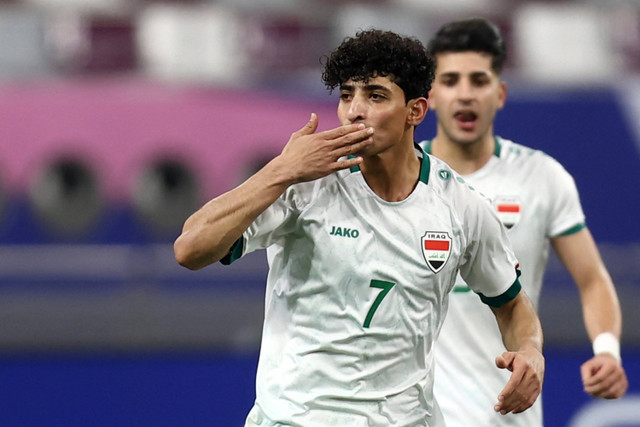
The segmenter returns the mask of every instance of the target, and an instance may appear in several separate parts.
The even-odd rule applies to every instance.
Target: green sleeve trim
[[[585,228],[586,228],[586,224],[584,223],[580,223],[558,234],[557,236],[566,236],[574,234],[580,231]]]
[[[243,237],[240,237],[232,246],[229,251],[227,255],[220,260],[223,265],[228,265],[240,258],[242,255],[244,250],[244,246],[245,241]]]
[[[517,296],[521,289],[521,285],[518,278],[516,279],[509,289],[502,294],[498,296],[494,297],[487,297],[481,293],[479,293],[480,299],[486,304],[492,307],[500,307],[505,304],[512,300]]]

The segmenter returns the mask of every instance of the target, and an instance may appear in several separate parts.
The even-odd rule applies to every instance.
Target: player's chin
[[[375,143],[372,143],[362,148],[355,153],[356,156],[365,157],[369,157],[374,155],[378,153],[375,147]]]

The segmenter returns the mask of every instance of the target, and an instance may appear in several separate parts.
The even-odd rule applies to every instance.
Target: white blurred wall
[[[631,0],[538,2],[495,0],[380,0],[367,2],[328,0],[265,0],[261,1],[213,0],[16,0],[0,4],[0,79],[8,80],[29,77],[71,78],[88,74],[104,76],[133,75],[137,77],[201,84],[250,85],[262,80],[296,81],[319,69],[318,57],[330,50],[345,37],[360,29],[376,27],[414,36],[426,42],[443,22],[475,16],[483,16],[498,22],[506,31],[510,60],[506,71],[517,79],[538,84],[565,85],[605,84],[637,75],[640,71],[640,0]]]

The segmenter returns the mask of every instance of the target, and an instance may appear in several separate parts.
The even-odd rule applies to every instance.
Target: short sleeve
[[[471,289],[479,295],[483,302],[489,305],[498,307],[516,297],[521,288],[518,278],[519,273],[517,269],[518,263],[512,249],[505,229],[494,212],[489,202],[477,196],[464,211],[464,227],[467,241],[467,245],[460,270],[461,276]]]
[[[553,237],[572,234],[580,230],[585,227],[585,216],[582,209],[577,188],[573,177],[566,171],[562,165],[552,158],[548,157],[549,162],[545,176],[548,181],[547,187],[551,193],[547,198],[550,202],[549,217],[547,222],[548,226],[547,233],[548,237]]]
[[[294,189],[290,188],[282,195],[260,215],[255,220],[232,246],[228,254],[220,260],[221,263],[227,265],[247,254],[260,249],[264,249],[280,241],[294,228],[298,210],[296,193]]]

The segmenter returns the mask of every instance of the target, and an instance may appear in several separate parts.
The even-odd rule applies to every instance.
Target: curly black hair
[[[392,32],[372,29],[356,33],[355,37],[347,37],[329,56],[324,58],[324,70],[322,74],[322,80],[330,91],[350,80],[367,82],[370,78],[381,77],[388,77],[404,91],[406,101],[420,97],[427,98],[434,76],[434,62],[421,42],[415,38],[401,36]]]
[[[442,26],[428,44],[428,50],[433,57],[440,53],[455,52],[468,52],[466,51],[485,53],[491,55],[492,59],[491,68],[499,75],[502,71],[507,55],[506,44],[497,26],[488,20],[481,18],[472,18],[463,20],[450,22]]]

